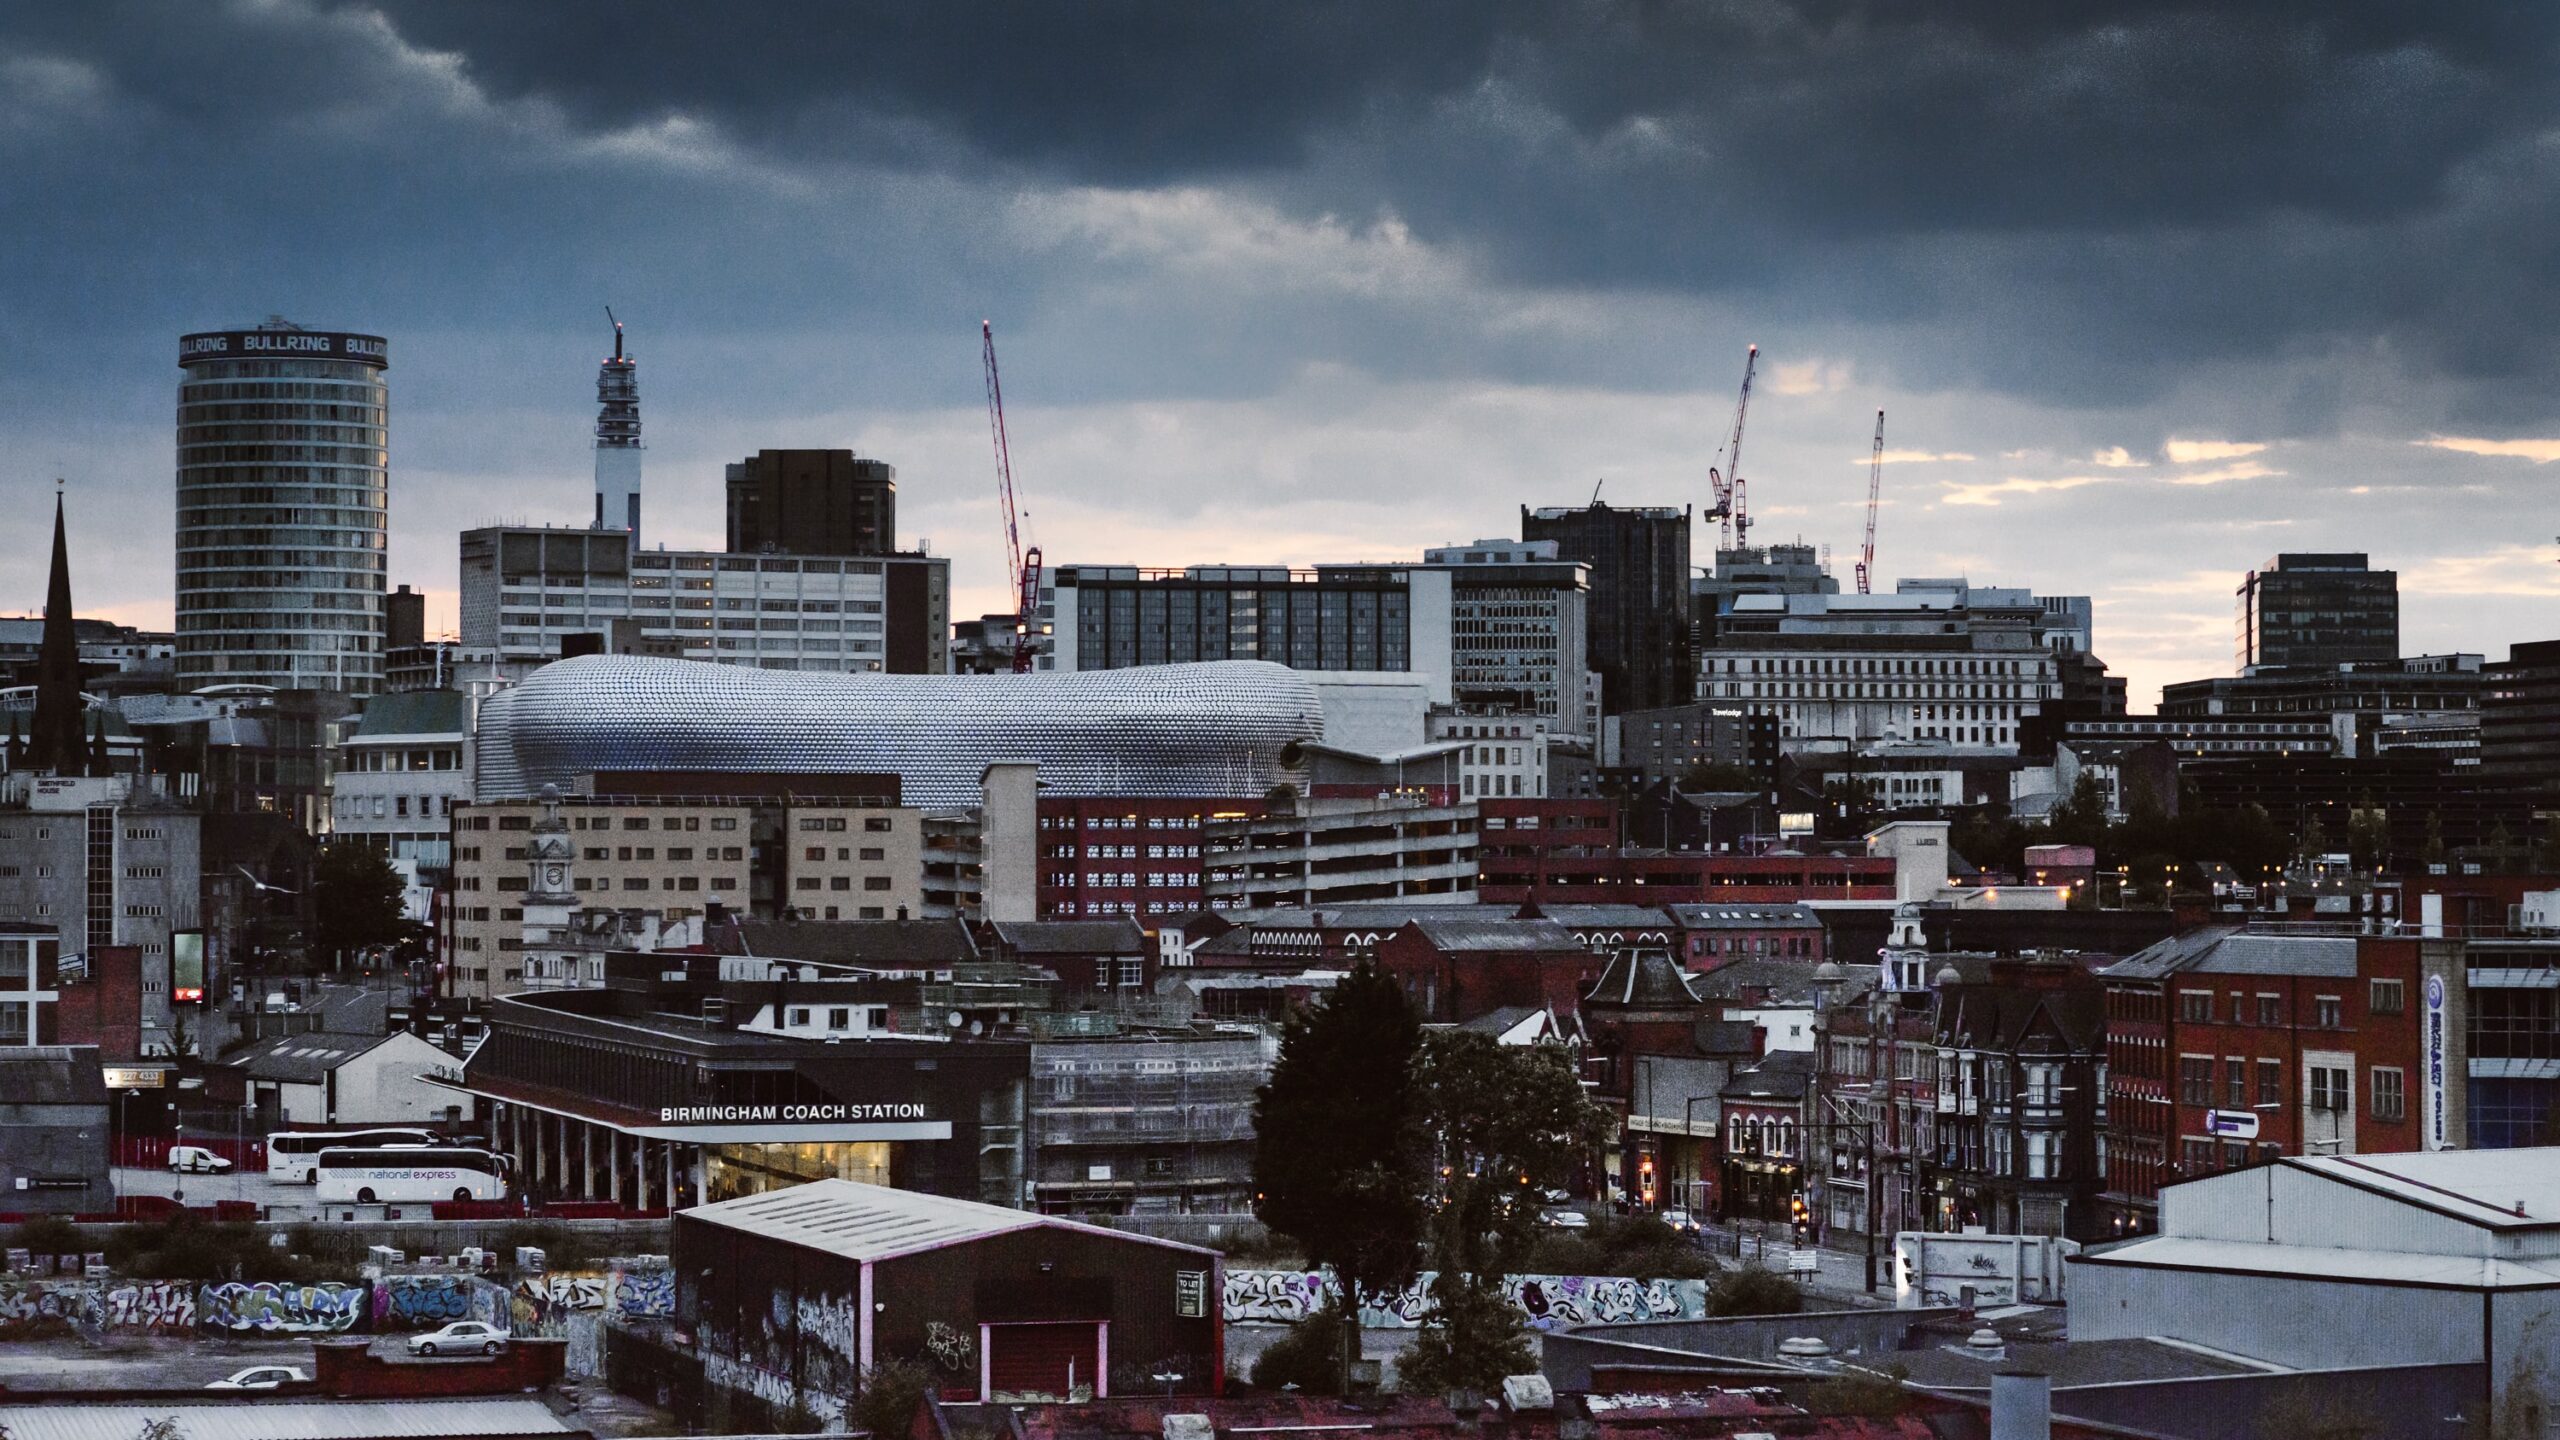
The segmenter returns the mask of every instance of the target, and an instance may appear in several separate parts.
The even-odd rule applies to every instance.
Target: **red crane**
[[[993,439],[1010,575],[1017,577],[1016,636],[1011,668],[1013,673],[1030,673],[1036,668],[1032,628],[1037,622],[1043,556],[1036,544],[1027,550],[1021,545],[1019,519],[1001,399],[1001,387],[991,321],[981,321],[987,398]]]
[[[1884,443],[1884,412],[1880,409],[1877,414],[1871,458],[1869,494],[1867,500],[1864,541],[1861,557],[1855,567],[1856,592],[1862,595],[1869,594],[1874,556]]]
[[[1756,344],[1749,347],[1732,433],[1725,451],[1725,468],[1721,471],[1711,465],[1710,479],[1714,502],[1700,517],[1721,520],[1719,549],[1731,548],[1734,544],[1746,544],[1750,522],[1747,507],[1747,488],[1739,469],[1739,456],[1758,351]]]

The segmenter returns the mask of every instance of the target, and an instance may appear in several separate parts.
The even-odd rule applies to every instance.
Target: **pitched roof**
[[[2099,973],[2111,980],[2149,980],[2192,971],[2239,975],[2289,975],[2352,979],[2357,973],[2357,939],[2352,936],[2255,932],[2234,926],[2205,927],[2164,939]]]
[[[1692,930],[1790,928],[1821,928],[1821,917],[1809,906],[1798,903],[1773,904],[1696,903],[1665,906],[1682,928]]]
[[[2064,988],[2016,988],[2004,985],[1969,983],[1942,989],[1936,1030],[1941,1043],[1962,1049],[2013,1052],[2043,1024],[2047,1024],[2072,1051],[2093,1052],[2104,1049],[2104,998],[2097,988],[2086,984]]]
[[[706,936],[722,953],[894,969],[973,963],[982,957],[965,924],[955,919],[820,921],[766,921],[739,919],[728,925],[706,929]]]
[[[1415,930],[1441,950],[1533,952],[1584,952],[1582,941],[1567,926],[1550,919],[1517,920],[1511,911],[1495,909],[1489,914],[1479,912],[1487,907],[1471,907],[1413,917],[1403,928]]]
[[[1657,927],[1666,925],[1666,908],[1629,903],[1546,904],[1540,908],[1545,917],[1569,926]]]
[[[1735,1071],[1720,1092],[1723,1098],[1789,1101],[1801,1099],[1809,1092],[1813,1057],[1809,1051],[1776,1051],[1748,1068]]]
[[[999,921],[993,927],[1001,943],[1022,955],[1142,954],[1147,947],[1145,931],[1130,917],[1093,921]]]
[[[296,1083],[313,1083],[351,1060],[388,1041],[389,1035],[356,1035],[314,1032],[276,1036],[253,1042],[223,1059],[222,1063],[256,1079]]]
[[[1629,1008],[1692,1008],[1702,1004],[1687,974],[1673,960],[1667,950],[1632,946],[1615,953],[1585,997],[1585,1004]]]
[[[860,1261],[879,1260],[1036,1228],[1057,1228],[1110,1236],[1125,1242],[1208,1254],[1197,1247],[977,1202],[838,1179],[824,1179],[685,1210],[683,1217]]]
[[[105,1104],[109,1100],[96,1046],[0,1046],[0,1103],[27,1104]]]

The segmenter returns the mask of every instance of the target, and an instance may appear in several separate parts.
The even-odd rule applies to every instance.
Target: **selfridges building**
[[[815,673],[627,656],[589,656],[551,664],[485,704],[479,718],[477,791],[482,799],[522,798],[595,772],[693,771],[896,774],[908,806],[975,805],[983,769],[996,761],[1036,761],[1042,790],[1050,794],[1167,797],[1256,795],[1297,778],[1296,745],[1322,739],[1322,709],[1316,689],[1300,672],[1264,661],[1225,661],[1105,671],[978,676]]]

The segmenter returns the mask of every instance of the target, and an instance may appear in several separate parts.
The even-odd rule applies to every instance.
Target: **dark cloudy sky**
[[[1765,353],[1744,459],[1762,537],[1829,543],[1844,575],[1858,543],[1873,411],[1890,412],[1879,570],[2095,594],[2100,652],[2136,686],[2227,670],[2236,579],[2277,549],[2362,549],[2401,572],[2409,650],[2484,649],[2558,634],[2560,8],[2522,4],[1639,3],[969,6],[234,0],[229,3],[0,5],[0,464],[27,500],[68,474],[82,608],[158,625],[169,618],[175,336],[273,314],[393,339],[393,578],[431,591],[450,625],[458,527],[499,519],[575,521],[588,510],[592,378],[609,302],[629,323],[642,368],[652,532],[674,544],[717,541],[720,464],[759,446],[850,445],[900,467],[902,530],[952,557],[962,611],[999,606],[1001,566],[976,325],[997,322],[1020,484],[1052,561],[1213,562],[1385,558],[1513,529],[1519,503],[1699,501],[1749,342]],[[0,610],[40,603],[42,537],[25,529],[0,554]]]

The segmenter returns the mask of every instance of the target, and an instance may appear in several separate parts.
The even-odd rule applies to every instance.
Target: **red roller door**
[[[1001,1396],[1066,1400],[1078,1389],[1095,1394],[1101,1348],[1100,1323],[1086,1322],[996,1324],[989,1327],[987,1362],[990,1400]]]

